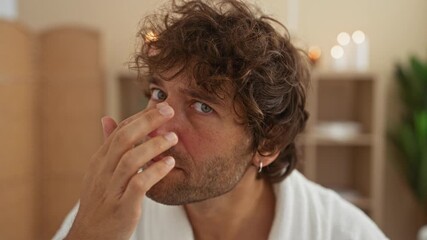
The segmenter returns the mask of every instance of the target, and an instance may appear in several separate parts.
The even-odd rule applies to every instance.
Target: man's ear
[[[258,166],[259,166],[261,162],[264,167],[269,165],[277,158],[280,153],[280,151],[278,151],[272,154],[270,153],[260,153],[257,151],[254,156],[253,161],[253,165]]]

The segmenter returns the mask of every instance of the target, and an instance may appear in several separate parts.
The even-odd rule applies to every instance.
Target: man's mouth
[[[164,158],[164,156],[160,155],[157,156],[150,161],[157,162]]]
[[[144,168],[147,168],[156,162],[161,161],[164,157],[168,156],[166,155],[161,154],[152,159],[148,162],[145,164]],[[176,165],[175,166],[176,168]]]

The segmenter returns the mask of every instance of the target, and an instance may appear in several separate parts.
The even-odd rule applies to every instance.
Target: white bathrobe
[[[280,183],[274,185],[274,190],[276,197],[276,210],[272,228],[270,233],[269,240],[382,240],[387,238],[369,217],[361,211],[343,199],[333,191],[322,187],[308,180],[296,170],[289,177]],[[182,206],[166,206],[144,198],[142,216],[133,235],[130,240],[193,240],[194,238],[191,226]],[[77,213],[78,205],[70,213],[53,239],[58,240],[64,238],[68,232]],[[258,226],[246,226],[250,228]]]

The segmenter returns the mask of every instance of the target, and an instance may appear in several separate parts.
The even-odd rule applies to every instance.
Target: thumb
[[[103,128],[104,140],[106,140],[117,127],[117,122],[116,124],[115,120],[108,116],[104,116],[106,117],[101,118],[102,128]]]

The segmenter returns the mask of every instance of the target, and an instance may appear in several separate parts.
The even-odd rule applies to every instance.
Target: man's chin
[[[210,197],[208,193],[200,194],[201,189],[195,187],[191,187],[191,184],[187,180],[185,176],[178,169],[172,172],[168,174],[168,175],[153,186],[146,194],[147,197],[156,202],[166,205],[183,205],[202,201],[207,199]]]
[[[176,171],[180,170],[173,169],[172,171],[157,183],[148,191],[147,190],[146,196],[152,200],[166,205],[181,205],[185,203],[182,191],[183,182],[183,176]]]

